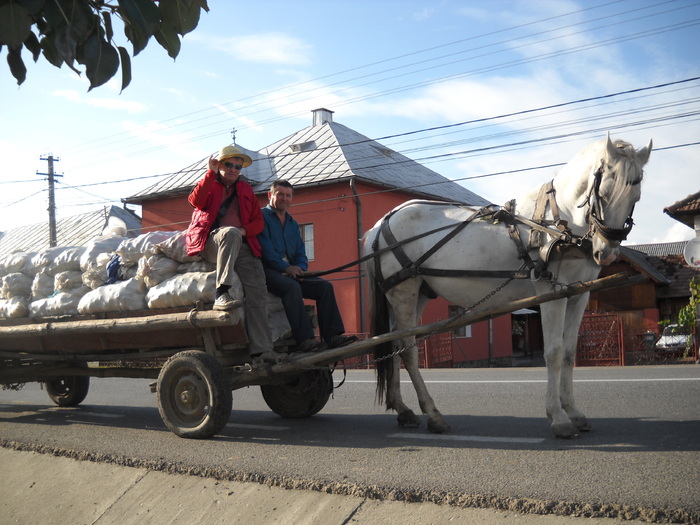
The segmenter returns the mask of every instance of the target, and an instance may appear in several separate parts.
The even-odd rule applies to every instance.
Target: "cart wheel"
[[[205,439],[213,436],[222,430],[228,421],[232,408],[232,393],[229,379],[220,363],[212,356],[201,351],[183,351],[169,358],[161,370],[157,382],[157,397],[159,412],[166,426],[177,435],[184,438]]]
[[[90,380],[89,376],[65,376],[63,377],[58,377],[44,383],[48,394],[51,400],[57,405],[61,407],[73,407],[79,405],[86,397],[88,393]]]
[[[306,418],[318,413],[326,404],[333,389],[332,375],[329,369],[318,370],[314,369],[293,377],[283,384],[277,384],[261,385],[261,391],[264,399],[269,408],[282,417],[291,418]]]

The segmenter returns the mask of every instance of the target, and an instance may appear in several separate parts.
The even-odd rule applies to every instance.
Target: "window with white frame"
[[[459,327],[452,331],[454,337],[459,337],[472,338],[471,325]],[[465,313],[465,309],[462,307],[454,305],[448,305],[448,316],[453,317]]]
[[[309,261],[313,261],[315,257],[314,242],[314,229],[313,224],[309,223],[310,224],[301,224],[300,227],[302,239],[304,243],[306,254]]]

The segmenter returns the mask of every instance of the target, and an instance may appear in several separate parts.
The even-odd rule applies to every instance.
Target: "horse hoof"
[[[579,432],[588,432],[592,431],[592,427],[588,422],[586,418],[582,418],[573,418],[572,421],[573,424]]]
[[[398,425],[402,428],[418,428],[420,425],[420,421],[416,415],[412,411],[408,411],[410,412],[400,413],[397,417]]]
[[[451,431],[451,427],[447,423],[443,422],[437,422],[429,419],[428,424],[428,428],[429,432],[434,433],[440,434],[447,433]]]
[[[553,424],[552,429],[554,433],[556,438],[566,439],[570,439],[574,438],[578,436],[578,432],[576,427],[571,423],[564,423],[560,424]]]

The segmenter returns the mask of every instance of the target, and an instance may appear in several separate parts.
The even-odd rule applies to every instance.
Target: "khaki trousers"
[[[267,300],[267,291],[264,270],[260,259],[255,256],[249,246],[243,242],[243,237],[238,229],[233,227],[221,227],[211,232],[202,255],[209,262],[216,263],[216,284],[217,288],[222,285],[230,286],[234,283],[233,272],[237,274],[242,284],[245,296],[245,308],[246,312],[245,321],[251,355],[255,355],[272,350],[273,346],[268,323]]]

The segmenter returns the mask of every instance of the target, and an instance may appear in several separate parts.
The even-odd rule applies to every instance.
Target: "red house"
[[[272,181],[280,178],[289,180],[295,187],[294,207],[289,211],[301,225],[312,271],[332,269],[361,258],[361,236],[386,213],[401,203],[416,198],[448,201],[477,206],[486,205],[487,201],[458,184],[371,139],[334,121],[330,109],[313,110],[313,121],[311,125],[258,151],[253,151],[240,146],[255,162],[242,173],[256,190],[261,206],[267,205],[267,192]],[[456,366],[483,361],[509,360],[512,355],[510,315],[489,322],[478,323],[455,334],[443,334],[428,341],[424,366]],[[206,170],[206,158],[123,201],[142,206],[142,231],[185,229],[191,216],[191,208],[186,199],[189,192]],[[333,281],[347,333],[367,334],[369,326],[365,279],[362,267],[356,266],[326,277]],[[438,298],[428,305],[421,320],[423,324],[447,318],[455,313],[455,307]]]

